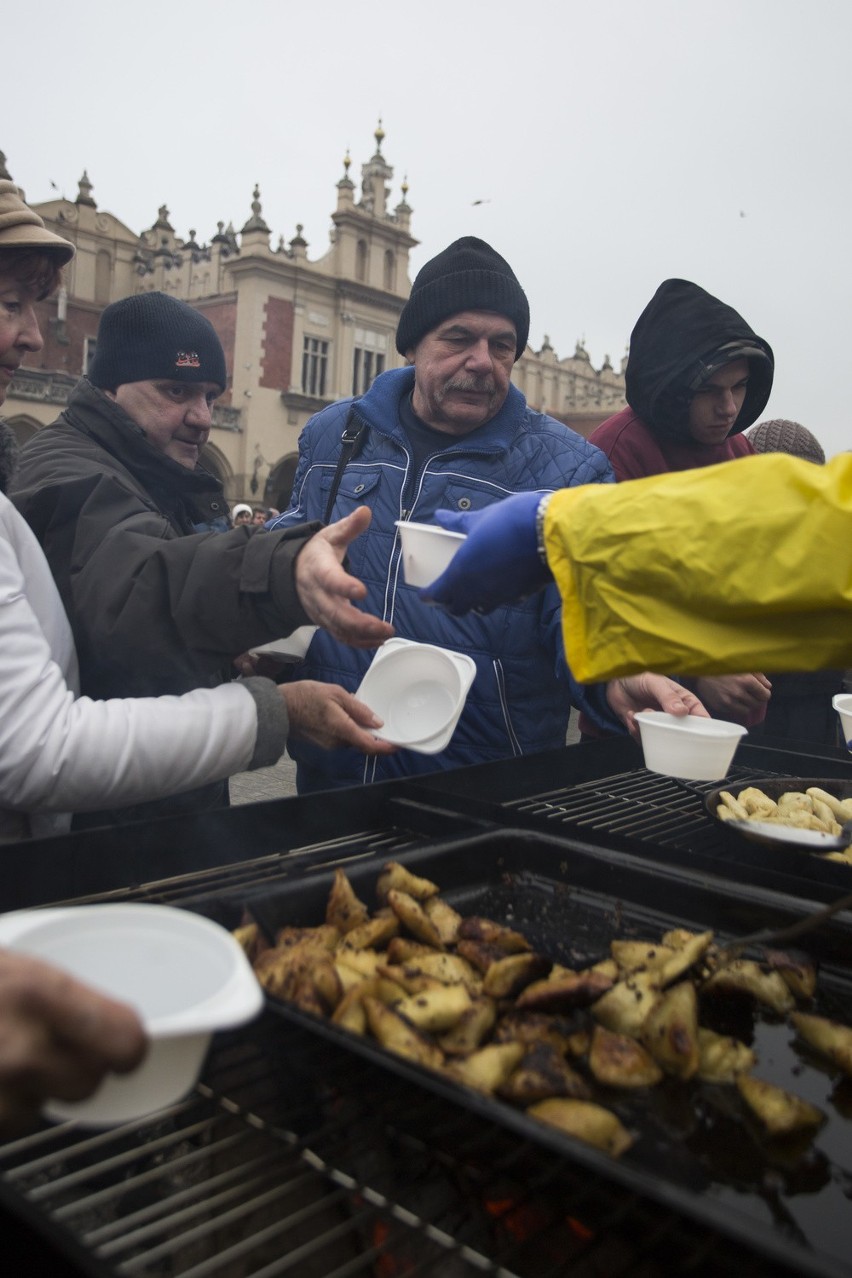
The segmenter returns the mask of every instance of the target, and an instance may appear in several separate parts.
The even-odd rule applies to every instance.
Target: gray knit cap
[[[813,434],[804,426],[794,421],[782,419],[762,421],[747,432],[747,437],[758,453],[775,452],[785,452],[817,464],[825,464],[825,456],[823,448]]]

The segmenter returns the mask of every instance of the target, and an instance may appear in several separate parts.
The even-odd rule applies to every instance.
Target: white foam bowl
[[[832,704],[839,717],[844,741],[848,749],[852,752],[852,694],[837,694],[832,699]]]
[[[15,933],[7,942],[11,949],[34,955],[68,972],[94,989],[131,1005],[139,1015],[150,1041],[146,1059],[127,1075],[107,1075],[91,1097],[81,1102],[48,1101],[43,1110],[48,1118],[105,1126],[137,1119],[180,1101],[195,1084],[213,1031],[240,1025],[260,1013],[263,994],[240,945],[223,926],[188,911],[164,906],[137,904],[108,904],[30,913],[30,925],[18,912]]]
[[[676,716],[660,711],[647,710],[636,713],[635,719],[639,726],[646,769],[657,773],[693,780],[715,780],[724,778],[732,761],[737,745],[747,730],[740,725],[724,721],[693,716]]]
[[[306,625],[298,628],[289,635],[252,648],[252,653],[266,655],[285,661],[298,661],[303,659],[306,655],[311,642],[318,628],[314,625]]]
[[[465,534],[451,531],[438,526],[408,521],[396,521],[402,545],[402,558],[404,578],[407,584],[418,587],[428,586],[444,572],[462,543],[466,540]]]
[[[475,663],[468,656],[435,646],[392,638],[377,652],[356,693],[383,721],[383,727],[377,730],[376,735],[395,744],[433,754],[444,747],[459,718],[475,673]]]

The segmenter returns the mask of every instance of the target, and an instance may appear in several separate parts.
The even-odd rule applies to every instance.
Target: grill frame
[[[273,876],[284,881],[322,872],[328,867],[401,857],[449,838],[516,827],[655,862],[670,870],[685,866],[712,882],[764,883],[771,888],[815,902],[832,899],[850,883],[847,869],[795,853],[767,854],[766,849],[717,846],[668,847],[651,837],[640,839],[606,827],[584,825],[559,810],[559,793],[570,791],[575,799],[624,774],[627,786],[649,783],[637,745],[626,737],[534,756],[366,788],[244,806],[238,808],[4,847],[6,909],[96,900],[162,900],[207,912],[229,926],[237,923],[227,894]],[[0,1211],[9,1230],[17,1227],[25,1247],[36,1247],[38,1238],[56,1250],[53,1272],[114,1278],[117,1270],[100,1266],[69,1232],[0,1178]],[[842,751],[800,749],[767,742],[741,745],[735,762],[751,776],[794,775],[852,778],[852,761]],[[757,1278],[782,1273],[811,1273],[826,1278],[852,1274],[852,1267],[790,1266],[784,1242],[750,1252],[750,1270]],[[690,1271],[696,1277],[727,1275],[738,1258],[727,1249],[728,1240],[705,1226],[697,1230],[710,1258]],[[648,1231],[647,1255],[653,1259],[653,1235],[675,1228],[646,1187],[623,1204],[626,1215],[641,1205]],[[388,1200],[391,1221],[405,1234],[407,1216],[392,1186],[373,1193]],[[216,1073],[222,1051],[231,1050],[231,1040],[218,1037],[204,1080]],[[218,1092],[214,1101],[206,1081],[201,1088],[208,1102],[234,1113],[234,1100]],[[686,1240],[694,1238],[695,1221],[674,1211]],[[248,1028],[238,1042],[250,1045],[260,1028]],[[547,1151],[568,1171],[572,1166],[562,1155]],[[718,1264],[711,1258],[714,1247],[725,1254]],[[9,1150],[0,1145],[0,1167]]]

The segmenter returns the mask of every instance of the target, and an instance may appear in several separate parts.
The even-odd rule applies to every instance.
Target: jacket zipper
[[[501,708],[507,735],[514,755],[520,757],[523,753],[513,728],[505,687],[505,679],[502,661],[496,657],[492,663],[497,684]]]

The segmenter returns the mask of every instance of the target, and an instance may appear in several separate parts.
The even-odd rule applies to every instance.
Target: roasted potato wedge
[[[775,1136],[788,1135],[804,1128],[817,1127],[823,1123],[825,1116],[818,1108],[781,1088],[746,1073],[742,1073],[736,1076],[736,1086],[746,1103],[770,1135]]]
[[[703,983],[702,991],[710,994],[721,992],[747,995],[780,1014],[790,1011],[795,1005],[795,1000],[786,983],[777,972],[764,971],[758,963],[747,959],[736,959],[724,963]]]
[[[491,997],[506,998],[516,995],[526,986],[546,973],[551,968],[551,960],[542,955],[526,952],[506,955],[491,964],[485,974],[483,981],[483,992]]]
[[[627,1150],[633,1142],[633,1138],[614,1113],[592,1102],[578,1099],[551,1098],[534,1104],[526,1112],[535,1118],[617,1158]]]
[[[505,1099],[524,1107],[548,1097],[560,1096],[589,1099],[591,1094],[588,1084],[576,1071],[571,1068],[556,1048],[547,1043],[537,1043],[528,1049],[518,1065],[505,1082],[498,1087],[498,1093]]]
[[[575,973],[560,967],[558,976],[552,973],[544,980],[535,981],[522,990],[515,1002],[519,1009],[559,1012],[578,1007],[585,1007],[597,1000],[612,987],[612,979],[602,973],[589,970]]]
[[[852,1075],[852,1029],[824,1017],[795,1011],[789,1018],[803,1040],[820,1053],[828,1058],[846,1074]]]
[[[462,921],[462,916],[451,906],[439,896],[433,896],[423,901],[423,909],[429,919],[435,927],[444,945],[448,946],[454,944],[458,938],[458,934]]]
[[[452,1029],[471,1006],[471,997],[464,985],[439,985],[435,988],[408,995],[395,1005],[395,1010],[417,1028],[432,1033],[440,1033]]]
[[[756,1062],[755,1052],[737,1039],[719,1034],[699,1026],[698,1033],[699,1059],[698,1076],[702,1081],[719,1084],[735,1082],[737,1075],[751,1070]]]
[[[414,875],[399,863],[391,861],[387,863],[377,881],[376,890],[378,899],[382,902],[388,901],[390,891],[395,890],[400,891],[420,902],[439,894],[439,886],[427,879]]]
[[[375,998],[367,996],[363,1001],[368,1026],[371,1032],[381,1044],[397,1054],[433,1069],[439,1069],[443,1063],[443,1056],[440,1050],[429,1038],[414,1027],[394,1010]]]
[[[347,876],[342,868],[338,868],[335,873],[334,882],[328,899],[326,911],[326,923],[334,927],[344,936],[354,928],[367,922],[369,917],[369,912],[366,905],[358,899]]]
[[[522,934],[499,924],[489,919],[477,916],[470,916],[462,919],[458,931],[459,939],[478,941],[494,947],[507,954],[529,951],[532,947]]]
[[[659,995],[644,1020],[640,1034],[641,1040],[652,1056],[667,1073],[682,1079],[690,1079],[699,1069],[699,1060],[697,998],[694,985],[686,980],[674,986]]]
[[[635,1039],[628,1035],[615,1033],[598,1024],[593,1031],[588,1059],[589,1067],[596,1080],[606,1086],[621,1088],[643,1088],[652,1086],[662,1079],[663,1071],[647,1050]]]
[[[525,1054],[525,1046],[520,1042],[492,1043],[479,1049],[463,1059],[455,1059],[447,1065],[445,1072],[457,1081],[462,1082],[482,1092],[493,1093],[504,1084]]]
[[[494,1000],[483,996],[472,998],[469,1006],[451,1029],[438,1037],[438,1043],[442,1051],[449,1056],[466,1056],[480,1048],[493,1029],[497,1018],[497,1010]]]
[[[654,973],[638,972],[617,983],[605,994],[592,1005],[592,1014],[598,1022],[614,1032],[628,1034],[638,1038],[644,1021],[659,995],[660,986]]]
[[[420,902],[408,893],[392,888],[387,893],[388,904],[402,925],[418,940],[438,950],[444,950],[444,945],[437,927],[425,912]]]

